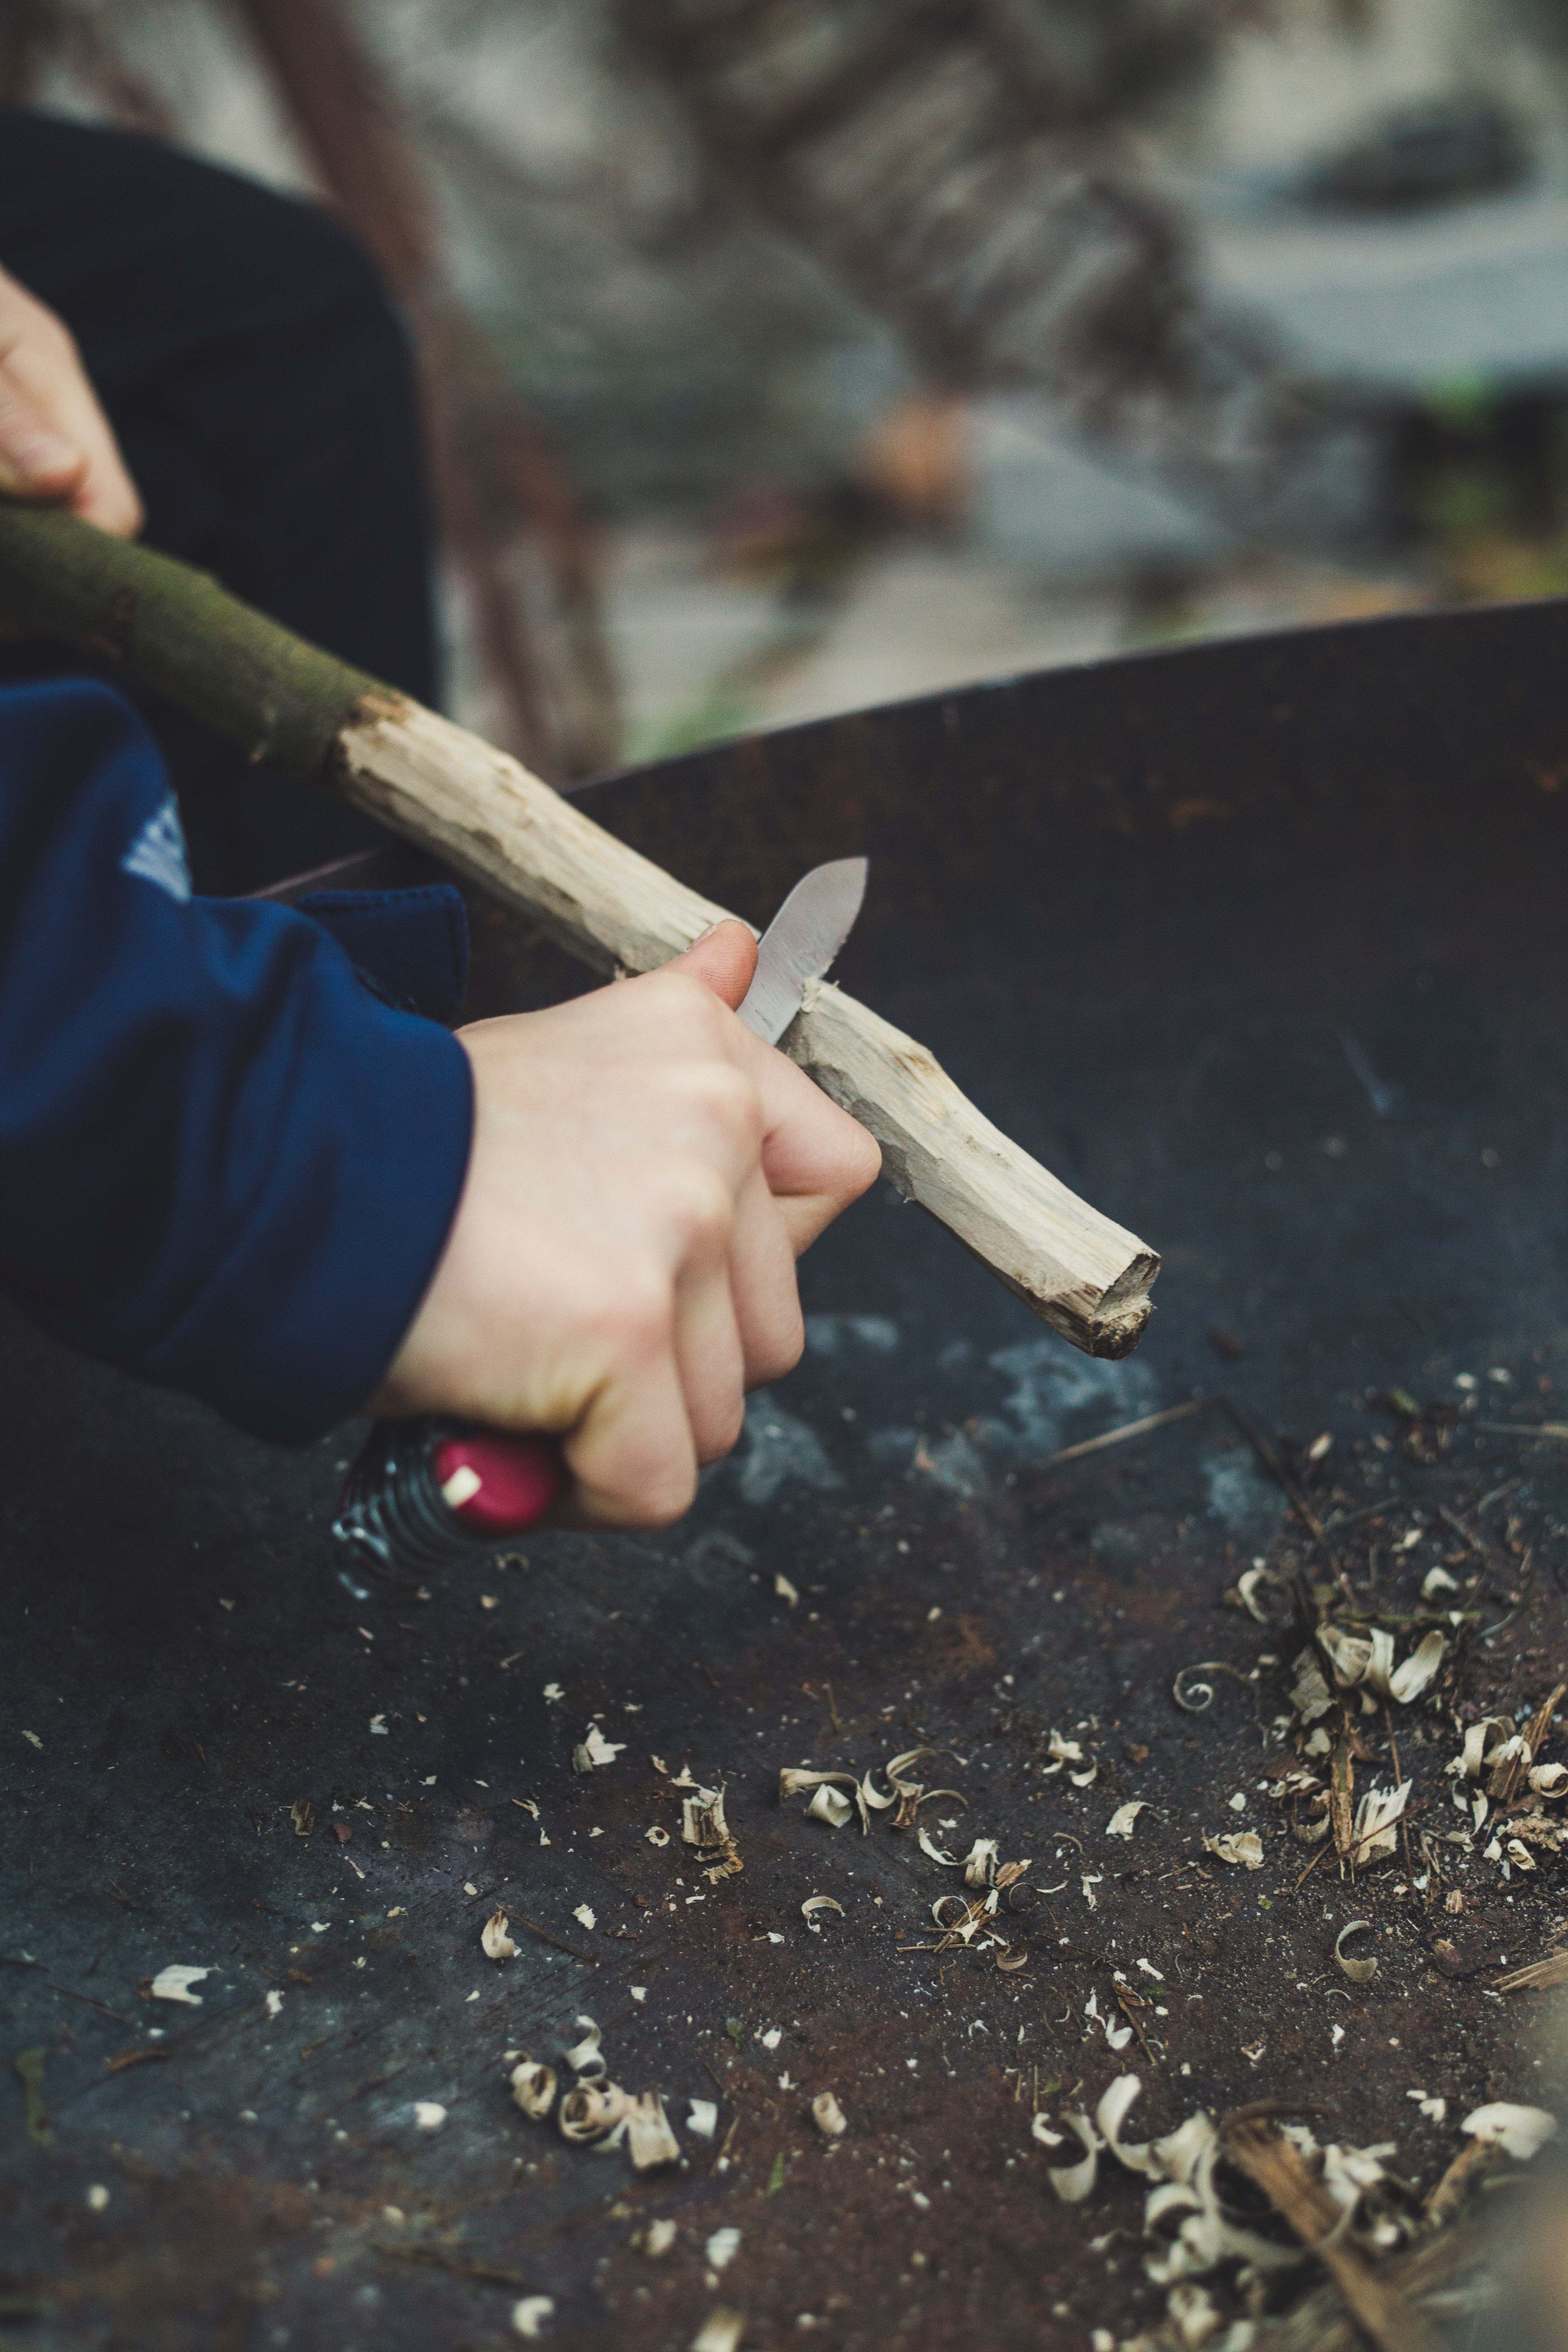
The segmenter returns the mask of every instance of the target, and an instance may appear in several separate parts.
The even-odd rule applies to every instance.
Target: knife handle
[[[372,1559],[382,1570],[426,1571],[458,1563],[535,1526],[552,1508],[568,1482],[562,1449],[554,1438],[510,1434],[458,1420],[423,1416],[375,1422],[347,1475],[331,1532],[340,1545]]]

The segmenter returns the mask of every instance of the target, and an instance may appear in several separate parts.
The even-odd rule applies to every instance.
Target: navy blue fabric
[[[459,1016],[468,984],[469,940],[467,909],[460,893],[449,884],[433,884],[401,889],[320,891],[296,899],[295,908],[325,928],[342,945],[363,982],[387,1003],[451,1025]]]
[[[310,1440],[363,1404],[389,1363],[432,1275],[462,1191],[473,1119],[469,1063],[458,1042],[437,1024],[378,1002],[322,925],[279,904],[191,898],[168,773],[142,720],[119,695],[89,680],[56,680],[0,690],[0,1286],[41,1324],[77,1349],[202,1399],[244,1428],[284,1443]]]

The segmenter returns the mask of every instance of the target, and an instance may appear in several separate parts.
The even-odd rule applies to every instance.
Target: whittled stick
[[[605,831],[506,753],[284,631],[185,565],[107,537],[66,515],[0,501],[0,606],[24,625],[92,652],[112,675],[153,689],[237,740],[252,756],[331,787],[521,911],[567,949],[601,971],[646,972],[680,951],[726,912]],[[1116,1358],[1135,1347],[1147,1320],[1159,1257],[1133,1235],[1088,1205],[978,1113],[925,1049],[829,983],[819,988],[782,1040],[783,1049],[878,1139],[889,1179],[946,1225],[1045,1321],[1089,1354]]]

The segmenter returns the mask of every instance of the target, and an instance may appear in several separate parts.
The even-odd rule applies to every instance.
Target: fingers
[[[673,1349],[668,1339],[626,1377],[613,1381],[590,1400],[578,1425],[564,1439],[562,1452],[576,1489],[562,1516],[570,1522],[612,1528],[653,1527],[669,1523],[682,1515],[695,1496],[698,1460]]]
[[[757,942],[749,927],[736,919],[725,919],[683,953],[660,969],[665,972],[682,972],[701,982],[733,1010],[742,1002],[756,969]]]
[[[70,336],[60,320],[15,280],[0,270],[0,489],[16,497],[65,504],[78,516],[117,536],[132,537],[143,520],[142,504]]]
[[[53,500],[63,499],[74,493],[85,480],[88,462],[83,452],[50,426],[24,394],[8,362],[0,365],[0,489],[12,496]]]
[[[762,1164],[769,1188],[778,1202],[790,1246],[796,1257],[874,1181],[880,1169],[880,1150],[863,1127],[832,1102],[784,1055],[740,1027],[731,1044],[763,1095],[766,1124]],[[699,978],[733,1009],[742,1003],[755,971],[758,945],[746,925],[733,919],[725,920],[662,970]]]
[[[795,1271],[793,1239],[780,1204],[771,1193],[766,1177],[759,1167],[746,1181],[737,1203],[728,1276],[747,1390],[781,1379],[798,1361],[804,1343],[804,1329]]]

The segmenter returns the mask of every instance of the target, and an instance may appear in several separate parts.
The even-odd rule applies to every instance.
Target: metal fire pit
[[[1165,1253],[1152,1334],[1123,1366],[1076,1357],[929,1223],[879,1187],[806,1261],[810,1348],[681,1525],[658,1538],[550,1538],[421,1590],[341,1573],[325,1532],[352,1431],[301,1454],[277,1454],[7,1326],[0,1378],[5,1561],[3,1993],[7,2006],[0,2311],[18,2346],[76,2347],[500,2347],[520,2298],[550,2297],[542,2341],[684,2348],[718,2305],[743,2316],[745,2347],[1083,2347],[1163,2315],[1140,2262],[1138,2184],[1110,2168],[1090,2205],[1058,2204],[1029,2119],[1088,2105],[1125,2068],[1144,2077],[1135,2136],[1264,2096],[1331,2107],[1337,2137],[1397,2140],[1407,2177],[1434,2177],[1469,2105],[1543,2095],[1518,2004],[1485,1997],[1498,1967],[1542,1950],[1561,1864],[1508,1882],[1476,1854],[1416,1891],[1404,1853],[1352,1885],[1292,1841],[1260,1784],[1301,1635],[1219,1601],[1252,1559],[1330,1576],[1263,1457],[1223,1403],[1068,1463],[1049,1458],[1087,1437],[1222,1390],[1269,1444],[1357,1588],[1409,1608],[1427,1566],[1470,1546],[1463,1654],[1442,1706],[1398,1715],[1412,1836],[1449,1829],[1450,1710],[1534,1705],[1562,1661],[1563,1452],[1510,1430],[1556,1414],[1568,1221],[1565,608],[1555,604],[1296,633],[1051,673],[721,748],[595,787],[585,804],[697,886],[758,919],[813,861],[868,850],[872,887],[842,978],[938,1054],[978,1104],[1068,1181]],[[944,1797],[920,1816],[941,1848],[994,1835],[1046,1893],[1007,1927],[1026,1967],[931,1945],[931,1903],[958,1882],[883,1815],[837,1832],[776,1798],[782,1764],[867,1768],[928,1744]],[[587,2014],[620,2084],[663,2091],[685,2161],[643,2177],[516,2112],[503,2053],[559,2062]],[[725,1790],[744,1872],[710,1885],[658,1759]],[[581,975],[490,921],[489,1001],[577,989]],[[1085,2004],[1116,2013],[1117,1971],[1149,1996],[1139,2041],[1114,2053]],[[1378,1978],[1347,1986],[1331,1945],[1347,1918],[1373,1920]],[[1266,1833],[1260,1873],[1220,1864],[1201,1839],[1244,1823]],[[194,2007],[147,1997],[169,1964],[209,1968]],[[1099,1764],[1090,1786],[1045,1769],[1053,1727]],[[1176,1670],[1213,1659],[1206,1714],[1173,1704]],[[572,1761],[591,1721],[621,1753],[587,1775]],[[479,1928],[502,1904],[518,1957],[489,1961]],[[830,2087],[849,2126],[830,2147],[808,2109]],[[1130,1843],[1104,1834],[1113,1809],[1147,1800]],[[688,2128],[691,2097],[718,2105],[711,2139]],[[679,2225],[662,2255],[640,2242],[656,2218]]]

